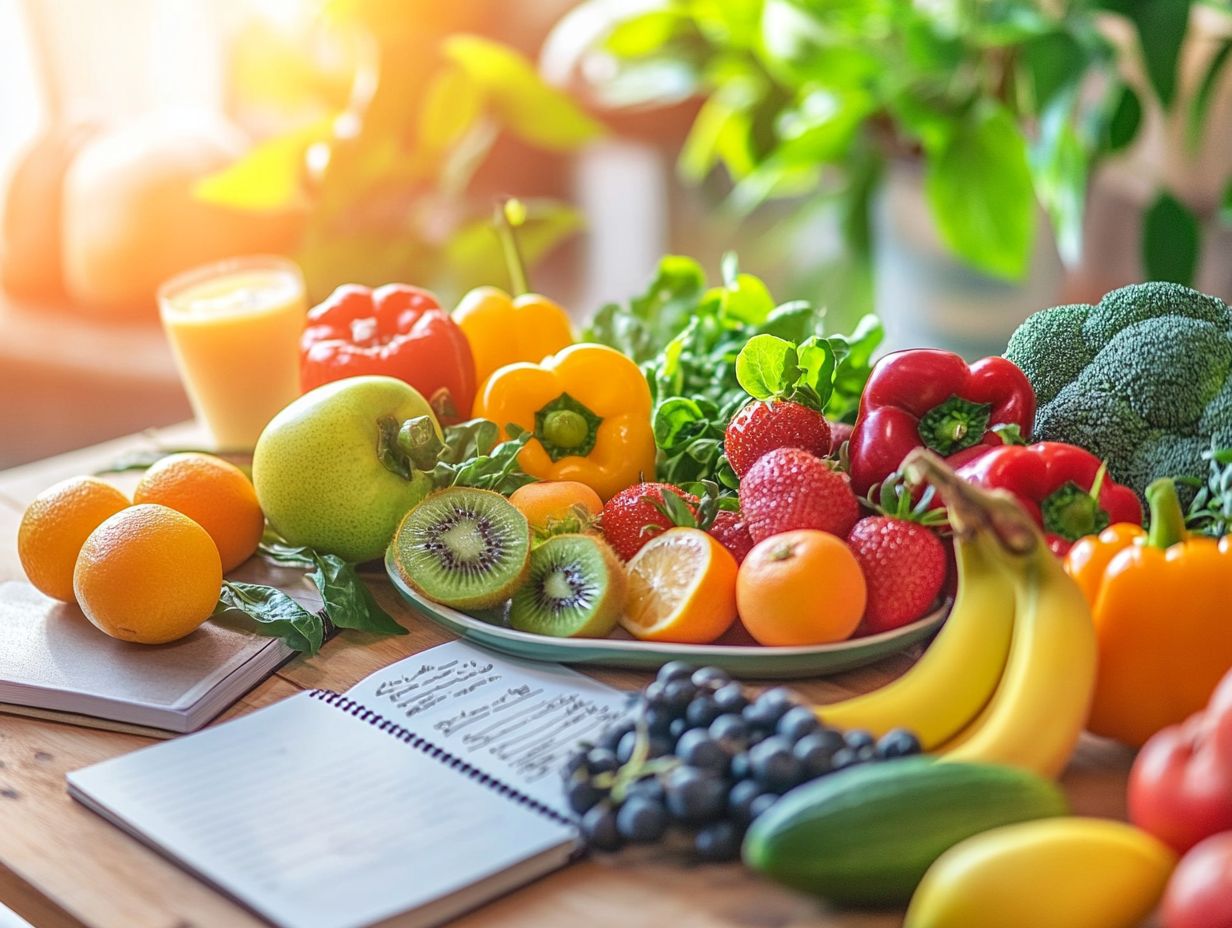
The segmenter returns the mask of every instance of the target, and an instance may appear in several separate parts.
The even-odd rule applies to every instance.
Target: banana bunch
[[[922,450],[911,453],[904,465],[910,479],[932,483],[945,502],[954,532],[959,588],[947,623],[923,656],[906,674],[882,688],[817,710],[828,725],[868,729],[878,736],[897,726],[915,730],[925,749],[944,755],[943,759],[1011,764],[1055,778],[1064,768],[1086,723],[1095,681],[1096,640],[1086,599],[1049,550],[1037,528],[1025,511],[1006,494],[982,490],[962,480],[937,456]]]

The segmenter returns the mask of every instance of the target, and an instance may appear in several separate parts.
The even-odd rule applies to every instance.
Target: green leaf
[[[757,335],[748,341],[737,357],[736,364],[736,377],[741,387],[752,397],[763,400],[785,395],[797,381],[802,373],[797,363],[797,351],[795,346],[789,342],[771,335]]]
[[[568,95],[544,82],[530,63],[520,54],[507,46],[476,35],[452,35],[442,45],[443,54],[461,67],[475,84],[483,89],[493,109],[512,132],[531,143],[552,150],[571,150],[602,135],[603,126],[579,108]]]
[[[823,411],[832,390],[836,361],[834,352],[828,340],[817,336],[812,336],[798,345],[796,349],[800,374],[794,386],[810,404],[819,411]]]
[[[706,287],[705,273],[699,264],[690,258],[668,254],[660,260],[655,275],[643,293],[631,299],[627,308],[614,303],[603,306],[583,333],[584,339],[617,348],[639,363],[647,361],[661,351],[686,325],[701,299]]]
[[[1031,151],[1038,195],[1049,213],[1055,232],[1059,254],[1068,265],[1076,264],[1082,253],[1083,218],[1089,164],[1087,151],[1078,135],[1072,120],[1077,91],[1058,96],[1046,109],[1041,117],[1037,139]]]
[[[694,399],[683,397],[672,397],[657,407],[655,411],[653,425],[656,442],[661,449],[673,449],[679,443],[682,435],[690,432],[692,427],[706,418],[698,402]]]
[[[1022,62],[1030,78],[1035,104],[1035,112],[1042,112],[1060,93],[1074,90],[1086,72],[1089,61],[1089,50],[1069,31],[1058,30],[1038,37],[1025,43],[1021,50]]]
[[[1108,152],[1116,152],[1124,149],[1132,142],[1136,135],[1141,122],[1142,108],[1138,95],[1126,84],[1121,84],[1107,124],[1105,147]]]
[[[429,475],[434,487],[464,486],[492,490],[506,495],[536,479],[524,473],[518,461],[519,453],[534,434],[509,423],[504,427],[509,439],[465,458],[456,452],[444,456]],[[479,449],[492,433],[488,426],[479,425],[476,420],[462,425],[470,429],[464,442],[468,445],[473,437],[475,449]],[[447,433],[447,446],[451,438]]]
[[[1127,17],[1133,24],[1137,33],[1145,67],[1152,86],[1164,107],[1170,107],[1174,99],[1178,81],[1178,63],[1190,16],[1191,0],[1104,0],[1103,6]]]
[[[1232,39],[1225,39],[1209,62],[1202,80],[1190,106],[1187,123],[1187,142],[1191,150],[1196,150],[1201,143],[1205,120],[1223,69],[1232,57]]]
[[[1003,106],[982,107],[963,121],[945,147],[927,153],[925,188],[933,216],[944,241],[961,258],[978,269],[1001,278],[1019,279],[1025,274],[1033,247],[1036,204],[1025,141],[1015,119]]]
[[[433,77],[425,90],[419,120],[418,134],[421,145],[432,151],[443,151],[458,143],[472,126],[483,108],[484,96],[482,89],[461,67],[447,66]]]
[[[309,576],[321,594],[326,615],[335,627],[391,635],[405,635],[409,632],[381,608],[351,565],[333,554],[314,554],[316,570]]]
[[[1163,191],[1144,215],[1143,246],[1143,262],[1148,278],[1190,285],[1193,279],[1199,251],[1200,230],[1196,219],[1192,212],[1168,192]]]
[[[193,196],[202,201],[246,211],[272,213],[308,208],[309,199],[302,185],[305,174],[305,155],[310,145],[330,139],[332,133],[330,121],[324,120],[257,144],[238,160],[224,168],[199,180],[193,188]]]
[[[1222,222],[1226,225],[1232,225],[1232,179],[1228,179],[1230,180],[1225,188],[1219,214]]]
[[[216,619],[248,620],[248,628],[264,635],[280,638],[293,648],[311,656],[318,652],[324,640],[325,626],[321,617],[308,611],[288,595],[270,586],[224,580],[218,604],[213,612]]]

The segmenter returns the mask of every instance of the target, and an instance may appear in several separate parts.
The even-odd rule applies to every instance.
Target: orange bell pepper
[[[499,288],[484,286],[469,291],[454,310],[452,317],[462,330],[469,342],[475,364],[477,380],[481,385],[496,369],[521,361],[536,363],[574,343],[575,339],[570,320],[564,309],[550,299],[534,293],[525,293],[515,298]]]
[[[1204,707],[1219,680],[1232,666],[1232,623],[1227,616],[1232,597],[1232,540],[1188,535],[1173,481],[1164,478],[1148,486],[1147,497],[1151,512],[1150,531],[1123,522],[1077,541],[1064,560],[1065,567],[1083,591],[1091,605],[1099,643],[1099,671],[1088,730],[1138,747],[1160,729],[1181,722]]]
[[[489,378],[476,400],[473,414],[504,426],[510,423],[534,433],[518,456],[524,472],[543,480],[576,480],[592,488],[605,501],[622,489],[654,474],[656,449],[651,420],[651,395],[645,376],[632,360],[610,347],[584,343],[569,347],[538,364],[518,363],[502,367]]]

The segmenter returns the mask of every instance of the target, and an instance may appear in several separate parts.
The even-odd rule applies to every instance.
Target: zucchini
[[[868,906],[905,904],[935,858],[962,840],[995,827],[1068,813],[1066,798],[1054,783],[1020,768],[980,763],[937,763],[924,756],[852,767],[791,790],[751,825],[742,847],[746,865],[785,885],[824,897],[839,904]]]

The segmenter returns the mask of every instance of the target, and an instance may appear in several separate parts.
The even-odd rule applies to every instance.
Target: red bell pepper
[[[308,313],[307,326],[301,338],[301,386],[304,391],[346,377],[377,374],[396,377],[416,388],[430,403],[442,423],[449,424],[469,417],[477,390],[475,366],[469,342],[460,328],[429,291],[395,282],[373,290],[353,283],[341,286]]]
[[[1051,550],[1062,556],[1079,537],[1099,532],[1113,522],[1141,524],[1143,516],[1140,500],[1133,490],[1110,480],[1100,459],[1086,449],[1060,442],[1041,442],[1030,445],[1007,445],[992,447],[967,459],[956,471],[960,476],[981,487],[1006,490],[1013,494],[1043,529]],[[970,455],[975,449],[967,449],[960,456]]]
[[[910,450],[923,445],[945,457],[979,444],[1000,445],[995,429],[1013,424],[1024,434],[1030,433],[1035,413],[1035,396],[1029,381],[1017,366],[1002,357],[986,358],[969,365],[957,354],[935,349],[913,349],[888,354],[875,364],[861,398],[860,409],[849,446],[851,480],[858,495],[863,495],[896,471]]]

